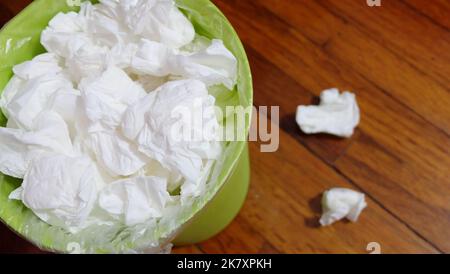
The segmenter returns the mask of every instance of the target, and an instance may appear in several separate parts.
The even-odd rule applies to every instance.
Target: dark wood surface
[[[258,142],[250,143],[252,171],[251,189],[243,209],[234,222],[218,236],[201,244],[174,249],[179,253],[365,253],[368,242],[379,242],[382,253],[450,253],[450,97],[449,93],[450,75],[450,0],[382,0],[381,7],[368,7],[365,0],[214,0],[235,27],[245,46],[252,66],[256,106],[280,105],[280,149],[274,153],[260,153]],[[300,104],[311,104],[322,89],[334,87],[355,92],[361,109],[362,121],[354,136],[347,140],[323,135],[307,136],[301,133],[295,123],[295,107]],[[340,222],[330,227],[319,228],[317,221],[320,214],[320,194],[329,187],[349,187],[367,193],[368,206],[357,223]],[[0,252],[39,253],[38,249],[20,239],[3,226],[0,226]],[[0,24],[4,23],[26,6],[29,0],[0,0]]]

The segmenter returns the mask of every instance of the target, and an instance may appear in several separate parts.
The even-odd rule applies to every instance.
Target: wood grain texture
[[[230,226],[216,237],[198,245],[175,248],[174,253],[365,253],[368,242],[380,242],[383,253],[425,253],[450,252],[450,171],[450,110],[450,64],[449,0],[416,0],[382,1],[382,7],[369,8],[364,0],[214,0],[235,27],[246,48],[253,72],[256,106],[280,105],[280,121],[271,121],[280,127],[280,149],[274,153],[260,153],[258,142],[251,142],[252,183],[248,198],[240,214]],[[294,118],[297,105],[316,103],[320,90],[333,87],[355,92],[361,109],[361,124],[352,138],[343,139],[322,135],[307,136],[298,129]],[[367,193],[368,206],[357,223],[340,222],[328,228],[319,228],[317,220],[320,215],[320,195],[324,190],[336,186],[353,188]],[[35,253],[39,251],[0,225],[0,252]],[[5,22],[31,1],[25,0],[0,0],[0,24]]]
[[[7,0],[3,0],[0,2],[0,6],[2,10],[9,10],[11,13],[16,14],[18,13],[28,5],[28,4],[33,1],[27,0],[13,1]],[[11,18],[5,18],[9,20]]]
[[[436,24],[439,25],[448,30],[450,30],[450,16],[449,18],[450,10],[450,2],[446,0],[433,0],[433,4],[431,6],[428,1],[418,0],[404,0],[405,3],[411,7],[417,12],[427,17],[431,21]]]
[[[361,135],[372,141],[374,145],[363,150],[357,150],[353,155],[364,163],[370,162],[377,172],[368,176],[370,180],[358,180],[353,176],[358,173],[347,173],[348,167],[341,162],[332,166],[367,192],[373,191],[374,198],[388,210],[404,222],[414,224],[414,230],[421,235],[435,239],[442,249],[448,250],[448,242],[441,239],[442,235],[447,233],[449,225],[447,196],[449,187],[449,141],[448,134],[425,119],[404,102],[394,97],[393,93],[377,86],[347,62],[332,55],[322,46],[313,42],[311,37],[301,28],[296,28],[295,24],[286,22],[287,15],[278,13],[287,9],[276,9],[275,5],[287,1],[276,1],[271,11],[266,7],[267,1],[218,1],[219,5],[235,26],[248,48],[252,48],[261,56],[267,56],[267,62],[286,74],[291,79],[291,88],[286,87],[287,82],[283,79],[283,89],[277,89],[275,84],[263,88],[276,87],[268,90],[255,89],[255,92],[267,92],[274,103],[281,106],[281,116],[292,122],[291,129],[296,127],[291,119],[297,103],[305,101],[305,95],[298,95],[307,90],[316,96],[321,89],[335,86],[356,91],[362,112],[362,120],[359,129]],[[344,140],[352,145],[341,147],[343,154],[339,157],[345,157],[352,146],[360,140],[356,134],[351,140]],[[323,159],[329,156],[322,149],[303,143]],[[436,220],[432,228],[424,219],[414,217],[414,213]],[[303,1],[304,5],[316,5],[311,7],[324,12],[324,8],[313,1]],[[442,118],[443,125],[447,129],[449,121]],[[366,56],[376,62],[381,57]],[[360,172],[362,165],[352,167]],[[399,191],[398,195],[389,191],[392,189]],[[415,203],[411,203],[410,197],[415,197]],[[262,80],[255,80],[255,85],[264,80],[264,76]],[[289,97],[286,97],[286,90],[290,90]],[[386,166],[378,165],[381,160]],[[393,163],[397,163],[396,167],[391,169]],[[308,135],[308,139],[317,137]],[[356,56],[362,52],[355,51]],[[405,205],[410,209],[405,211]],[[378,173],[385,174],[380,177]],[[297,10],[304,6],[300,5]]]
[[[431,253],[436,251],[431,245],[419,237],[369,197],[368,201],[369,206],[357,223],[341,222],[329,227],[323,228],[318,227],[318,219],[320,215],[320,197],[323,190],[333,187],[344,187],[358,189],[332,168],[299,143],[295,138],[282,131],[280,137],[280,149],[274,153],[269,153],[261,157],[258,143],[251,143],[252,183],[247,201],[238,219],[223,233],[217,237],[200,245],[205,252],[249,252],[262,253],[268,246],[271,252],[294,253],[343,253],[364,252],[368,243],[375,241],[381,244],[385,253],[406,252],[424,252]],[[248,226],[246,233],[241,231]],[[242,234],[243,238],[235,237]],[[274,167],[274,163],[279,163]]]

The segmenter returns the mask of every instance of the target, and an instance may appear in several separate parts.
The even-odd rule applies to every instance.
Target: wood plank
[[[372,34],[360,31],[358,27],[331,13],[316,1],[276,0],[257,0],[258,3],[272,11],[300,33],[321,47],[322,51],[334,59],[340,64],[344,64],[390,95],[396,98],[402,103],[413,109],[425,118],[450,134],[450,113],[448,109],[450,102],[449,90],[450,84],[450,68],[447,64],[444,71],[447,78],[445,86],[438,83],[426,73],[430,68],[422,66],[418,69],[387,48],[385,44],[381,44]],[[446,48],[450,48],[450,40]],[[304,11],[299,15],[297,11]],[[320,18],[320,20],[313,20],[313,18]],[[366,5],[364,9],[370,9]]]
[[[408,215],[403,219],[412,220],[421,223],[425,220],[432,222],[435,217],[435,211],[439,208],[444,218],[442,225],[439,229],[445,231],[445,227],[450,224],[446,218],[448,207],[446,201],[443,197],[447,191],[448,184],[444,183],[449,178],[439,178],[449,173],[445,169],[445,165],[441,166],[438,159],[433,160],[425,166],[421,164],[422,159],[418,159],[412,154],[407,165],[390,152],[387,156],[376,152],[387,150],[372,141],[372,146],[360,147],[370,138],[363,132],[357,131],[352,139],[340,139],[323,135],[319,138],[305,136],[300,133],[293,116],[289,110],[295,109],[295,105],[307,101],[303,92],[296,100],[293,96],[284,97],[278,96],[272,100],[274,105],[282,104],[281,113],[282,118],[281,127],[286,130],[295,138],[310,148],[329,162],[333,162],[332,158],[336,159],[350,147],[349,153],[358,153],[354,156],[362,162],[368,161],[375,164],[378,169],[383,170],[384,165],[390,167],[383,176],[367,176],[371,181],[363,185],[359,183],[359,177],[354,177],[355,173],[362,165],[355,161],[350,168],[339,160],[338,168],[359,184],[371,194],[375,187],[378,196],[384,197],[384,193],[396,193],[389,188],[396,188],[395,182],[391,185],[382,184],[388,178],[395,181],[402,177],[401,182],[405,180],[417,180],[415,184],[423,182],[419,191],[416,185],[408,191],[400,189],[405,199],[400,199],[394,194],[389,199],[396,204],[397,209],[403,211],[402,202],[410,207],[411,200],[416,196],[410,192],[419,194],[424,200],[415,200],[415,204],[420,210],[414,211],[428,217],[421,219],[409,215],[410,211],[404,212]],[[266,85],[265,81],[273,81],[272,76],[284,84],[282,91],[291,90],[293,94],[298,94],[302,89],[291,79],[275,68],[264,62],[261,56],[250,49],[248,53],[254,67],[259,73],[255,73],[255,90],[263,93],[255,96],[255,104],[260,105],[259,96],[265,97],[266,93],[276,94],[277,89]],[[442,138],[444,153],[437,151],[436,154],[441,154],[443,162],[449,163],[445,157],[445,146],[450,144],[448,139]],[[413,152],[417,144],[411,144],[410,148],[402,151]],[[436,238],[442,239],[441,231],[434,231]],[[431,200],[443,202],[442,205],[430,203],[427,198]],[[427,154],[428,147],[422,147],[422,153]],[[392,132],[404,130],[400,128],[392,128]],[[354,142],[359,144],[354,147],[349,145]],[[417,170],[427,170],[425,175]],[[429,188],[434,189],[433,194],[431,197]],[[391,147],[399,146],[396,142]],[[259,81],[262,87],[258,89]],[[341,153],[336,153],[339,149]],[[382,197],[381,201],[386,200]],[[443,205],[444,210],[440,209]],[[421,131],[416,133],[420,135]]]
[[[0,221],[0,254],[21,254],[25,253],[40,254],[47,254],[47,252],[42,251],[38,248],[32,245],[32,244],[18,236],[18,235],[14,233],[2,223]]]
[[[378,191],[374,197],[405,222],[412,224],[417,231],[445,250],[450,250],[450,246],[448,242],[449,210],[447,199],[450,182],[448,174],[450,141],[447,134],[437,129],[408,108],[398,103],[370,82],[329,56],[318,46],[276,17],[253,3],[245,1],[216,1],[235,26],[244,42],[262,56],[268,56],[269,61],[306,89],[317,95],[320,90],[333,86],[356,91],[362,111],[361,132],[373,141],[378,149],[382,149],[389,152],[393,159],[401,159],[403,173],[392,171],[385,180],[394,184],[392,187],[406,193],[399,193],[399,197],[410,195],[417,198],[413,201],[405,199],[399,201]],[[422,222],[420,218],[413,218],[399,203],[406,205],[413,211],[417,211],[421,215],[427,215],[429,219],[439,220],[431,229],[428,223]],[[294,112],[295,100],[279,101],[281,108],[290,113]],[[288,91],[272,89],[273,98],[283,97]],[[371,150],[363,150],[354,157],[363,158],[373,153]],[[295,95],[302,92],[295,85],[289,91]],[[429,192],[433,192],[432,197],[438,200],[433,203],[429,203]],[[366,188],[366,182],[355,181],[360,187]],[[418,191],[418,185],[423,189],[430,189],[426,192]],[[373,187],[383,188],[372,181]],[[304,100],[304,96],[299,96],[299,101]],[[434,233],[439,230],[440,234]]]
[[[0,27],[2,26],[9,21],[9,20],[13,15],[13,13],[2,4],[4,3],[0,3]]]
[[[448,203],[446,198],[448,191],[448,171],[439,173],[433,172],[429,173],[417,164],[409,164],[409,160],[405,158],[398,158],[397,154],[382,148],[367,136],[359,136],[358,139],[336,163],[337,168],[344,174],[379,200],[396,214],[447,253],[450,246],[446,240],[450,235],[448,228],[450,224]],[[427,156],[418,154],[416,156],[424,161],[428,161]],[[364,157],[360,156],[364,151]]]
[[[448,87],[449,79],[449,73],[450,51],[446,50],[450,44],[450,34],[434,23],[428,20],[414,10],[410,8],[401,1],[382,1],[382,6],[375,8],[368,8],[365,0],[346,0],[336,1],[325,0],[319,2],[322,6],[327,8],[335,14],[366,33],[383,45],[394,52],[400,57],[404,58],[425,74],[438,80],[443,86]],[[435,1],[423,1],[424,5],[435,6]]]
[[[16,14],[20,12],[22,10],[33,1],[31,0],[12,0],[14,1],[8,0],[2,0],[0,5],[3,6],[2,9],[8,9],[12,14]]]
[[[226,253],[235,254],[245,254],[247,253],[256,254],[260,253],[267,254],[281,253],[271,244],[255,229],[253,225],[249,223],[243,214],[240,214],[225,231],[219,234],[218,236],[203,243],[199,244],[200,248],[205,252],[211,254],[222,254]],[[244,210],[248,210],[246,205]],[[251,192],[250,195],[254,195]]]
[[[280,111],[280,128],[288,133],[294,138],[311,149],[324,160],[329,163],[334,163],[337,158],[344,152],[354,139],[350,138],[343,139],[324,134],[314,135],[314,138],[305,134],[301,131],[296,123],[295,118],[296,107],[299,105],[308,105],[318,103],[319,99],[298,83],[279,69],[267,61],[268,60],[251,47],[246,48],[248,57],[251,61],[251,66],[253,74],[254,86],[255,93],[254,96],[254,104],[257,106],[281,106]],[[354,134],[359,134],[358,128]]]
[[[446,0],[433,0],[431,4],[430,1],[418,0],[403,0],[406,4],[415,9],[415,11],[424,15],[431,21],[439,25],[448,30],[450,30],[450,16],[449,18],[450,10],[450,1]]]
[[[347,181],[320,160],[309,152],[287,133],[281,130],[280,143],[280,149],[274,153],[260,153],[258,143],[254,142],[250,143],[252,170],[252,182],[247,201],[236,222],[232,225],[219,236],[201,245],[202,249],[206,252],[224,252],[230,249],[235,252],[234,243],[240,248],[240,252],[258,252],[263,244],[262,236],[274,247],[282,252],[293,253],[366,253],[365,249],[369,242],[375,241],[381,244],[383,253],[405,252],[410,253],[427,253],[436,251],[399,221],[393,217],[372,200],[368,198],[369,207],[363,213],[357,223],[340,222],[330,227],[318,228],[318,218],[320,214],[320,194],[326,189],[337,186],[354,188]],[[236,232],[243,236],[237,239]],[[242,225],[244,219],[246,224]]]
[[[172,253],[175,254],[203,254],[203,251],[196,245],[189,245],[187,246],[175,247],[172,249]]]

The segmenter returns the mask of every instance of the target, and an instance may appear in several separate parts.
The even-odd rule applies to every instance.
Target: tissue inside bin
[[[189,54],[182,50],[173,47],[173,45],[170,45],[170,49],[171,53],[170,62],[174,62],[176,64],[187,64],[187,66],[191,65],[188,70],[189,74],[187,72],[185,76],[180,72],[178,77],[189,77],[192,76],[191,81],[192,83],[195,80],[203,83],[207,85],[211,85],[217,83],[221,83],[225,85],[228,83],[235,83],[235,76],[236,68],[233,69],[233,62],[231,57],[230,59],[230,54],[221,54],[216,48],[223,47],[222,50],[225,49],[224,53],[226,50],[221,43],[217,41],[213,41],[212,49],[208,49],[201,45],[199,46],[196,45],[199,53],[198,55],[193,54],[193,56]],[[138,74],[139,79],[144,76],[137,69],[133,69],[130,64],[130,67],[123,67],[128,65],[128,60],[121,60],[120,64],[111,64],[107,62],[99,64],[98,60],[104,61],[103,56],[99,58],[88,54],[86,56],[84,53],[92,53],[89,50],[89,44],[87,44],[87,51],[84,47],[77,48],[76,53],[83,53],[81,56],[83,57],[88,56],[89,58],[84,58],[85,63],[93,66],[87,66],[91,69],[88,74],[97,77],[101,77],[108,69],[112,67],[115,69],[124,71],[130,74],[130,78],[132,74]],[[112,125],[114,128],[116,119],[114,115],[108,115],[106,120],[111,123],[107,124],[107,126],[103,127],[105,125],[100,126],[93,121],[88,116],[86,119],[82,119],[76,123],[73,123],[73,121],[68,121],[69,133],[75,131],[79,128],[87,125],[88,131],[82,134],[91,135],[89,134],[103,136],[103,132],[99,128],[103,129],[105,128],[109,129],[108,127]],[[19,121],[14,121],[15,119],[10,117],[10,126],[25,130],[31,130],[30,125],[24,124],[28,120],[24,117],[35,117],[36,113],[40,111],[45,110],[47,104],[39,104],[35,105],[32,103],[33,111],[26,111],[23,115],[19,116]],[[137,225],[133,228],[129,227],[124,229],[123,227],[115,231],[115,228],[111,227],[109,230],[111,234],[118,233],[118,235],[123,235],[120,237],[124,237],[128,234],[130,235],[126,237],[135,237],[139,238],[138,235],[142,235],[146,234],[151,233],[152,230],[144,230],[142,226]],[[90,150],[95,152],[92,154],[98,154],[98,150],[89,148],[92,146],[91,142],[86,142],[81,138],[72,138],[69,140],[73,141],[73,146],[77,153],[83,153]],[[120,101],[123,99],[129,100],[130,98],[108,98],[107,96],[108,100],[101,100],[101,102],[108,102],[115,107],[110,109],[115,110],[120,113],[120,111],[123,107],[122,108],[121,104],[125,103]],[[56,77],[66,77],[71,76],[70,72],[65,71],[61,72],[59,69],[55,69],[51,66],[49,66],[49,74]],[[83,100],[83,94],[74,94],[69,93],[69,97],[72,97],[73,104],[68,104],[73,106],[76,110],[79,106],[78,101]],[[53,92],[49,92],[49,94],[45,94],[45,96],[39,97],[44,103],[48,100],[51,101],[55,99],[53,98],[63,97],[63,96],[59,94],[55,95]],[[20,69],[25,72],[21,73],[18,77],[25,75],[30,78],[38,78],[42,75],[34,75],[31,73],[26,74],[26,67],[29,65],[33,68],[34,63],[30,63]],[[68,90],[73,89],[77,90],[81,88],[77,82],[78,76],[74,78],[70,78],[71,83],[72,81],[73,86],[69,86],[65,88],[67,93]],[[175,206],[168,206],[168,215],[175,214],[182,215],[183,209],[176,208]],[[217,67],[209,66],[218,60],[222,60],[219,58],[228,58],[225,63],[223,68],[217,69]],[[86,219],[87,228],[85,228],[87,234],[89,234],[89,230],[95,231],[95,228],[89,229],[89,224],[96,221],[89,218]],[[31,157],[31,160],[24,160],[25,165],[30,164],[34,165],[35,159],[41,157],[35,156],[37,157]],[[172,73],[169,69],[169,75],[160,76],[158,75],[150,76],[157,78],[171,78],[170,73]],[[186,208],[188,208],[190,204],[196,204],[194,199],[189,200],[185,201]],[[192,189],[192,184],[186,184],[186,189],[195,192],[195,189]],[[154,226],[162,226],[165,224],[170,224],[171,222],[169,217],[167,222],[159,222],[162,223]],[[67,113],[59,113],[56,111],[67,122]],[[112,174],[101,174],[104,173],[111,173],[109,172],[98,172],[104,177],[110,177]],[[219,169],[221,168],[217,169],[218,165],[216,161],[213,166],[216,174]],[[9,101],[13,98],[4,96],[6,97],[2,97],[2,101]],[[107,227],[111,222],[105,221],[100,225]],[[55,152],[51,149],[45,148],[44,151],[46,155],[49,152],[45,150],[50,150],[50,154]],[[28,98],[24,98],[21,102],[29,103],[32,100],[25,100]],[[2,107],[8,109],[8,104],[2,103]],[[98,208],[93,207],[92,212],[98,212]],[[205,188],[204,192],[208,191],[208,184],[205,184]],[[107,143],[111,143],[115,144],[119,147],[123,147],[114,142],[104,142]],[[146,224],[148,226],[153,226],[151,221]],[[63,69],[66,64],[61,65],[58,60],[58,63]],[[211,161],[207,161],[203,164],[212,166],[212,165],[207,163]],[[58,29],[58,31],[68,31],[65,29]],[[43,61],[38,58],[34,61]],[[80,43],[84,42],[81,37]],[[102,56],[103,54],[103,50],[100,50]],[[124,157],[128,160],[131,157]],[[196,70],[201,72],[196,74]],[[28,81],[28,79],[23,79],[23,81]],[[75,66],[70,65],[71,69]],[[117,103],[116,99],[118,99],[119,103]],[[112,134],[107,134],[105,135],[109,136]],[[195,205],[191,205],[191,207],[195,207]],[[126,105],[130,102],[125,102]],[[101,123],[104,120],[100,119]],[[167,169],[167,166],[162,168]],[[195,48],[192,45],[191,48]],[[128,47],[132,49],[134,47]],[[83,58],[79,59],[83,61]],[[180,61],[177,61],[177,57]],[[96,117],[99,115],[93,115]],[[77,31],[79,30],[74,27]],[[208,173],[207,174],[204,176],[208,176]],[[229,61],[231,58],[231,63]],[[47,98],[52,98],[51,100]],[[41,150],[38,151],[41,153]],[[180,68],[174,67],[178,69]],[[226,81],[222,80],[225,79]]]

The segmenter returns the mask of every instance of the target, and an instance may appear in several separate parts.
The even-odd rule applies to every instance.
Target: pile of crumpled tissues
[[[180,207],[203,194],[210,171],[224,148],[216,138],[221,126],[215,114],[199,115],[203,126],[208,125],[208,131],[201,140],[182,140],[172,137],[175,125],[187,126],[191,121],[172,115],[175,108],[194,112],[200,106],[205,108],[215,106],[215,98],[208,93],[208,87],[222,85],[231,91],[237,82],[237,60],[220,40],[210,40],[196,34],[192,24],[178,9],[172,0],[101,0],[99,5],[83,2],[80,12],[58,13],[41,34],[41,43],[48,52],[14,67],[14,75],[2,93],[0,105],[8,120],[7,128],[0,128],[0,172],[23,180],[22,186],[11,193],[10,198],[20,200],[46,223],[76,233],[91,225],[115,223],[131,226],[165,218],[173,208]],[[191,126],[191,132],[204,131],[203,127]]]

